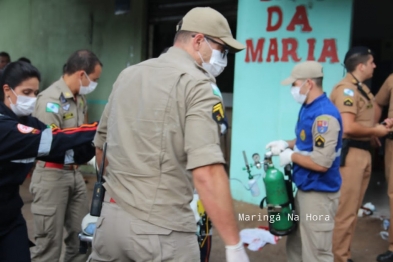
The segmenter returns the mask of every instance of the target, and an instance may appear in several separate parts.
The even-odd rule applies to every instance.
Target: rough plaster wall
[[[89,120],[98,120],[109,95],[112,85],[120,71],[128,65],[132,65],[144,59],[145,28],[144,1],[131,1],[131,12],[123,15],[114,16],[114,0],[0,0],[0,51],[9,52],[13,61],[22,56],[29,58],[40,71],[42,75],[41,89],[48,87],[52,82],[60,78],[63,66],[70,54],[77,49],[87,48],[95,52],[104,64],[104,68],[96,91],[88,96],[89,104]]]

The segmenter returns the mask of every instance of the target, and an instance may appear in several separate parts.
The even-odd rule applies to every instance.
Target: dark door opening
[[[148,22],[149,26],[147,56],[149,58],[158,57],[165,48],[172,46],[174,37],[176,33],[176,25],[185,14],[194,7],[210,7],[220,12],[227,18],[233,35],[236,37],[237,11],[238,0],[218,0],[202,1],[162,0],[149,0],[148,9]],[[233,93],[235,55],[229,53],[228,58],[228,65],[222,74],[216,78],[217,84],[222,93]]]
[[[390,12],[393,8],[393,1],[354,0],[353,12],[352,37],[351,46],[355,46],[360,45],[369,47],[373,52],[376,66],[373,77],[373,78],[366,82],[375,96],[385,80],[393,71],[393,23],[390,17]],[[383,146],[384,142],[382,139],[382,148],[372,149],[373,157],[373,171],[380,171],[377,173],[383,173],[384,169],[384,148]],[[382,115],[381,120],[387,117],[387,108],[385,108]]]

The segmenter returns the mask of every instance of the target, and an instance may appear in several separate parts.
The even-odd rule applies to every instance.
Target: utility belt
[[[67,170],[75,170],[80,166],[76,165],[66,165],[58,163],[48,162],[42,162],[42,164],[41,166],[45,168],[53,168]]]
[[[371,147],[371,142],[369,141],[363,141],[347,139],[343,139],[342,143],[341,156],[340,161],[340,165],[341,167],[345,166],[345,160],[348,153],[350,147],[356,148],[368,151]]]
[[[388,139],[389,139],[393,140],[393,132],[389,132],[387,136],[385,137]]]

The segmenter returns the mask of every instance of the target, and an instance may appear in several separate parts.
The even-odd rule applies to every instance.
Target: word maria
[[[238,216],[238,220],[241,221],[268,221],[269,223],[273,223],[282,219],[280,214],[272,215],[268,215],[266,214],[262,215],[261,213],[257,214],[249,215],[243,213],[239,213]],[[305,219],[307,221],[331,221],[331,217],[328,215],[324,215],[306,214]],[[300,219],[299,215],[293,214],[287,214],[287,220],[294,221],[299,221]]]
[[[294,62],[298,62],[305,58],[308,60],[315,60],[319,62],[325,62],[329,59],[331,63],[339,63],[336,38],[317,39],[322,42],[322,49],[318,52],[314,50],[317,42],[316,38],[311,37],[306,40],[307,44],[307,57],[299,57],[298,52],[299,41],[293,37],[279,39],[274,37],[268,39],[264,38],[260,38],[256,40],[250,38],[246,40],[246,45],[247,47],[245,61],[246,63],[255,62],[260,63],[264,61],[269,62],[289,62],[290,57]],[[290,32],[294,32],[297,27],[301,27],[301,32],[309,33],[313,31],[313,29],[309,21],[306,8],[303,4],[297,7],[289,25],[286,27],[286,31]],[[282,9],[278,6],[272,6],[267,8],[267,19],[266,32],[275,32],[281,28],[283,21],[283,14]],[[265,49],[268,49],[266,57],[262,57]],[[273,16],[278,17],[278,19],[273,23]]]

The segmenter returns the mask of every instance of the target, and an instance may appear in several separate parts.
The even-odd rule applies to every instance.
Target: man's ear
[[[195,48],[195,50],[199,51],[200,49],[201,44],[204,40],[204,35],[199,33],[195,35],[192,39],[194,48]]]

